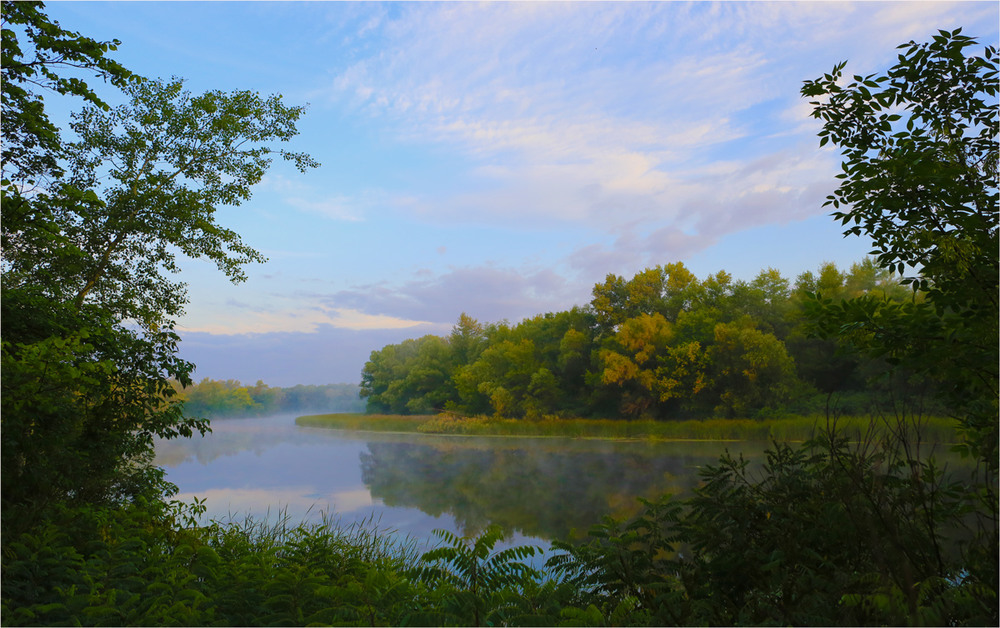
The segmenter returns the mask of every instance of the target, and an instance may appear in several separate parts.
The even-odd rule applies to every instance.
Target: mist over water
[[[179,486],[178,500],[206,499],[206,519],[241,521],[247,515],[274,520],[283,513],[292,521],[320,522],[326,514],[345,525],[371,521],[380,529],[411,537],[420,544],[437,540],[432,530],[442,528],[463,535],[474,535],[493,522],[507,531],[509,545],[530,543],[545,546],[550,539],[578,537],[606,515],[628,516],[639,511],[638,497],[654,498],[665,493],[686,494],[698,482],[697,467],[714,463],[726,448],[735,446],[752,456],[761,453],[764,444],[700,442],[653,443],[546,438],[540,439],[369,433],[298,427],[293,414],[273,417],[213,420],[211,435],[156,442],[156,463],[166,469],[168,480]]]

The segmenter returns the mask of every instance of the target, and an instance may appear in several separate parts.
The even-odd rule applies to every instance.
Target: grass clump
[[[432,415],[394,415],[347,413],[337,413],[301,416],[295,419],[296,425],[304,427],[314,427],[332,429],[363,431],[392,432],[401,432],[405,433],[419,431],[420,426],[434,418]]]
[[[302,426],[346,430],[484,436],[581,438],[624,440],[684,440],[801,442],[813,438],[818,431],[828,427],[827,417],[819,415],[782,417],[770,419],[714,419],[671,421],[564,418],[549,416],[538,419],[508,419],[484,416],[464,417],[451,413],[442,413],[434,416],[426,415],[413,416],[393,415],[338,414],[299,417],[295,422]],[[904,432],[918,441],[944,443],[953,443],[958,441],[954,420],[944,417],[901,417],[852,416],[838,418],[831,426],[848,437],[854,434],[861,436],[872,430],[895,433]]]

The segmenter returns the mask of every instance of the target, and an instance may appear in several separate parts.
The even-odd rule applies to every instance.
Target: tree
[[[2,89],[0,127],[4,139],[2,165],[4,188],[14,185],[30,188],[62,173],[59,161],[62,151],[60,131],[46,116],[41,90],[79,97],[95,106],[103,108],[108,107],[85,82],[79,79],[62,77],[57,71],[69,69],[86,70],[100,78],[122,86],[134,75],[105,54],[118,48],[119,41],[100,42],[62,28],[43,13],[44,4],[40,2],[17,2],[5,0],[2,4]],[[18,31],[27,41],[19,40]]]
[[[628,280],[610,273],[604,283],[595,285],[591,304],[597,315],[597,323],[606,331],[612,331],[624,321],[642,314],[662,314],[669,323],[675,321],[680,312],[689,307],[699,291],[699,285],[696,278],[680,261],[660,267],[647,268]]]
[[[266,259],[241,241],[238,235],[215,221],[217,207],[240,204],[251,196],[251,187],[261,179],[275,154],[293,161],[301,170],[318,165],[306,155],[277,150],[268,145],[273,141],[286,141],[296,134],[295,122],[305,109],[285,106],[278,95],[265,99],[251,92],[209,92],[196,97],[183,90],[183,82],[135,79],[124,88],[132,103],[106,111],[94,106],[74,115],[71,126],[80,139],[65,146],[67,172],[62,180],[21,203],[14,202],[14,212],[33,223],[40,219],[49,223],[49,229],[24,228],[10,238],[12,245],[5,260],[7,285],[14,287],[29,285],[44,286],[51,297],[72,302],[79,308],[86,303],[98,304],[119,318],[136,320],[148,327],[159,327],[180,314],[186,300],[184,286],[164,276],[177,270],[176,253],[212,260],[232,281],[243,281],[242,264]],[[46,251],[55,244],[61,251],[56,257]]]
[[[839,188],[827,199],[847,235],[870,236],[877,264],[892,273],[914,273],[903,280],[923,297],[897,303],[884,296],[869,294],[838,303],[820,295],[810,304],[814,327],[819,335],[839,336],[866,354],[932,379],[965,433],[964,451],[980,460],[984,473],[965,495],[969,509],[981,522],[966,550],[967,581],[988,593],[974,596],[990,607],[996,622],[998,522],[997,484],[998,380],[998,281],[1000,274],[998,219],[1000,212],[997,178],[1000,109],[996,48],[987,45],[980,56],[968,52],[977,42],[958,31],[940,31],[930,42],[902,44],[896,65],[881,75],[855,76],[845,87],[840,84],[845,63],[801,88],[803,96],[815,98],[813,116],[823,122],[819,143],[840,146],[844,159]]]
[[[662,418],[668,408],[678,406],[673,400],[688,401],[698,395],[707,384],[706,369],[706,355],[698,341],[684,343],[674,342],[675,328],[659,313],[651,315],[643,314],[622,323],[616,334],[606,342],[599,355],[601,381],[604,385],[620,387],[622,395],[621,411],[628,416],[650,415]]]
[[[476,360],[486,345],[486,339],[484,327],[472,317],[463,312],[460,316],[449,337],[449,341],[453,351],[455,360],[457,365],[468,365]]]
[[[455,399],[457,394],[452,383],[453,368],[453,351],[447,339],[427,334],[419,339],[408,339],[397,345],[389,345],[378,351],[373,351],[363,369],[360,395],[367,398],[367,408],[369,412],[390,412],[402,414],[423,413],[443,409],[446,403]]]
[[[721,402],[717,411],[728,417],[745,417],[761,410],[778,408],[789,399],[797,386],[794,363],[788,355],[785,345],[772,334],[758,330],[750,318],[730,323],[718,323],[715,328],[715,344],[711,347],[709,361],[714,387]]]
[[[848,85],[840,86],[844,62],[819,79],[805,82],[802,95],[815,98],[813,116],[823,122],[819,143],[839,145],[845,159],[838,189],[826,202],[836,210],[832,215],[846,227],[845,235],[870,236],[877,265],[892,273],[916,273],[903,280],[926,298],[900,303],[871,294],[838,304],[821,300],[816,315],[820,333],[849,335],[855,344],[874,355],[935,378],[966,431],[969,450],[995,471],[997,467],[998,358],[998,186],[998,82],[996,49],[988,45],[982,55],[966,55],[977,42],[958,31],[942,31],[928,43],[903,43],[897,64],[883,75],[854,76]]]
[[[492,344],[484,350],[475,362],[458,370],[454,378],[464,409],[471,412],[483,412],[486,400],[496,417],[523,416],[526,409],[524,404],[532,389],[549,395],[551,391],[546,385],[548,377],[537,373],[545,367],[539,362],[534,342],[526,337],[519,340],[506,339]]]
[[[139,79],[103,56],[114,47],[63,30],[44,16],[41,4],[4,3],[3,41],[4,117],[3,243],[2,334],[3,525],[30,526],[33,516],[54,502],[115,503],[144,496],[157,498],[170,488],[152,464],[152,439],[207,430],[207,422],[183,414],[170,380],[188,385],[193,365],[178,358],[174,321],[186,300],[184,284],[169,280],[178,254],[211,259],[235,282],[243,278],[241,265],[264,258],[215,220],[216,209],[246,200],[276,154],[304,168],[316,165],[308,156],[277,150],[270,143],[291,139],[303,108],[283,106],[278,96],[265,99],[248,92],[187,94],[178,79],[168,82]],[[93,106],[74,116],[72,127],[78,139],[67,143],[45,115],[39,88],[82,97]],[[55,70],[68,66],[90,70],[122,87],[132,102],[112,110],[81,80],[61,78]]]

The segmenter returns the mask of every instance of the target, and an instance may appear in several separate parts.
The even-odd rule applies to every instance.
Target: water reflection
[[[624,443],[601,441],[468,438],[409,442],[369,442],[361,457],[362,478],[373,496],[392,506],[412,507],[435,516],[450,514],[463,534],[475,534],[492,522],[508,530],[548,539],[580,534],[607,515],[628,516],[638,512],[638,497],[653,499],[665,493],[685,494],[697,483],[697,467],[716,461],[724,446],[714,443]]]
[[[521,439],[361,433],[296,427],[293,416],[264,418],[214,420],[212,435],[157,442],[157,463],[167,469],[167,477],[181,489],[178,497],[189,501],[195,496],[206,499],[209,518],[241,517],[247,514],[275,517],[281,509],[293,520],[318,520],[325,511],[348,523],[374,518],[381,526],[421,540],[432,539],[432,529],[443,528],[462,534],[475,534],[490,523],[497,523],[513,534],[511,544],[566,537],[582,532],[605,515],[623,516],[637,511],[637,498],[687,492],[697,481],[697,466],[714,462],[727,445],[718,443],[672,443],[618,442],[560,439]],[[764,446],[737,444],[741,450],[760,453]]]

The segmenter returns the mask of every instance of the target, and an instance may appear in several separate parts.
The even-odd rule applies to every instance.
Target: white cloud
[[[562,310],[587,301],[589,288],[581,289],[581,285],[550,269],[520,269],[480,266],[457,268],[441,275],[420,277],[399,283],[384,283],[357,286],[328,295],[315,295],[326,307],[373,313],[382,316],[407,320],[420,319],[429,322],[447,331],[463,312],[483,321],[509,320],[515,322],[542,312]]]
[[[321,326],[350,330],[391,330],[412,328],[429,325],[426,321],[412,320],[399,317],[379,314],[368,314],[357,309],[342,307],[328,307],[318,303],[315,298],[294,295],[290,298],[278,298],[262,303],[252,304],[230,300],[225,311],[216,308],[209,310],[198,310],[194,316],[185,317],[183,324],[178,325],[179,330],[186,333],[197,332],[232,336],[237,335],[282,332],[314,332]],[[239,311],[239,316],[233,316],[231,311]]]
[[[386,329],[403,329],[430,324],[426,321],[415,321],[391,316],[367,314],[356,309],[344,308],[332,308],[336,315],[330,319],[330,323],[336,327],[357,330]]]
[[[442,189],[414,190],[387,200],[396,210],[428,222],[444,224],[477,223],[540,229],[585,226],[593,235],[634,233],[642,248],[613,254],[638,259],[660,256],[663,238],[649,235],[670,233],[672,246],[689,253],[710,245],[728,229],[746,228],[754,218],[775,217],[783,221],[806,215],[798,204],[815,180],[782,179],[779,174],[743,173],[740,158],[728,159],[729,147],[742,140],[764,137],[775,158],[788,159],[787,143],[812,131],[802,124],[790,134],[781,107],[769,115],[746,116],[746,109],[775,98],[778,80],[790,84],[784,102],[795,102],[799,81],[783,76],[782,67],[807,42],[782,39],[792,28],[815,28],[830,19],[831,9],[737,6],[684,8],[678,5],[545,5],[529,8],[513,5],[408,5],[398,18],[381,23],[384,46],[341,71],[332,82],[331,98],[353,100],[362,89],[366,112],[407,142],[449,144],[467,157],[466,166]],[[821,159],[797,172],[824,179],[833,175],[828,160]]]
[[[309,200],[298,197],[291,197],[284,200],[287,204],[298,209],[323,216],[330,219],[354,222],[362,221],[361,213],[351,199],[343,197],[331,198],[317,201]]]

